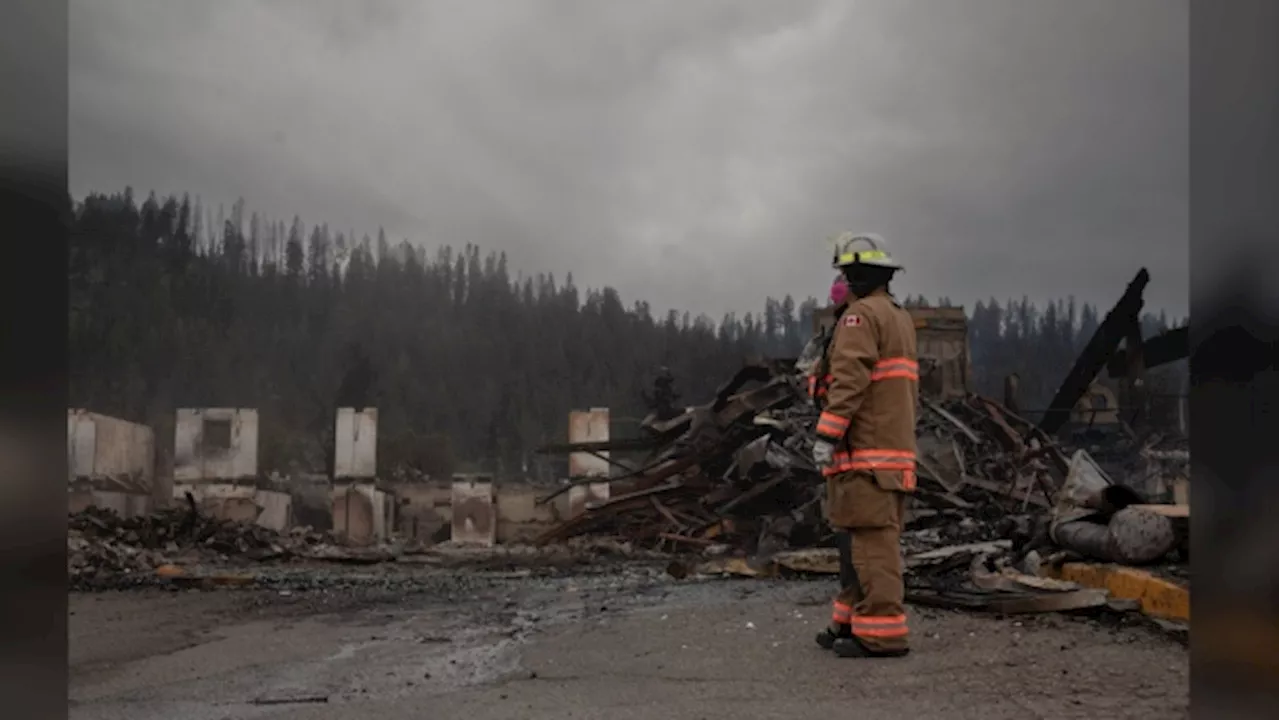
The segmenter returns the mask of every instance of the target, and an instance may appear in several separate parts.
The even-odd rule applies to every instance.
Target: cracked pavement
[[[601,718],[773,718],[856,712],[860,718],[1175,718],[1188,716],[1188,653],[1184,646],[1138,622],[1051,615],[1004,618],[912,607],[913,654],[899,660],[841,660],[823,652],[811,640],[827,619],[830,581],[673,580],[654,567],[616,567],[589,574],[393,570],[383,574],[329,572],[322,580],[278,577],[251,588],[208,592],[148,590],[72,595],[70,625],[71,717],[77,720],[189,720],[387,718]]]

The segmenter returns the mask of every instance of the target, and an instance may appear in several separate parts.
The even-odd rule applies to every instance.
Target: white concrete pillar
[[[600,477],[605,481],[574,486],[568,493],[569,516],[573,517],[584,511],[587,502],[597,503],[608,500],[610,487],[607,480],[610,474],[609,452],[603,451],[597,455],[583,452],[571,453],[569,457],[569,475],[572,480],[588,477]],[[569,443],[600,443],[609,441],[610,409],[597,407],[584,411],[573,411],[569,413]]]

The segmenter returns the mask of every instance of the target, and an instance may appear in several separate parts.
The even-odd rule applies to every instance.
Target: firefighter
[[[844,275],[850,296],[848,306],[838,319],[824,364],[829,368],[830,380],[821,399],[813,455],[827,482],[826,512],[829,523],[848,543],[854,573],[833,602],[832,624],[817,637],[819,644],[842,657],[881,657],[906,655],[908,648],[908,628],[905,614],[900,535],[905,496],[915,489],[915,413],[918,391],[918,371],[915,329],[911,316],[889,293],[889,282],[902,267],[885,251],[883,238],[877,235],[845,233],[836,238],[833,263]]]

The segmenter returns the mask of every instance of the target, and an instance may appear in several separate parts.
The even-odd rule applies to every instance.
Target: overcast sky
[[[382,225],[391,238],[507,251],[514,270],[572,272],[579,286],[614,285],[625,297],[712,314],[759,309],[766,295],[824,295],[832,275],[827,235],[845,229],[878,231],[908,268],[896,290],[971,303],[985,297],[1079,298],[1109,305],[1141,265],[1152,271],[1147,307],[1181,315],[1187,310],[1187,9],[1175,0],[402,0],[71,0],[70,174],[73,191],[189,192],[215,204],[245,198],[251,210],[372,234]]]

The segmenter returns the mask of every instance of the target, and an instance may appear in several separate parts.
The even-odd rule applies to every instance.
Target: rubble
[[[913,602],[1008,612],[1039,612],[1097,607],[1107,604],[1107,592],[1040,577],[1040,558],[1095,558],[1128,563],[1148,563],[1164,557],[1180,543],[1174,513],[1153,509],[1132,489],[1115,484],[1081,448],[1068,459],[1067,450],[1041,428],[987,397],[969,395],[944,401],[922,398],[917,425],[919,487],[912,497],[902,539],[906,559],[908,593]],[[811,458],[812,428],[819,413],[808,400],[801,365],[784,360],[750,362],[717,391],[712,401],[669,419],[646,418],[644,439],[547,447],[543,452],[647,451],[637,470],[613,477],[610,500],[587,504],[585,511],[538,538],[542,545],[579,537],[616,537],[642,547],[685,555],[667,569],[677,579],[695,573],[761,577],[792,574],[839,574],[835,537],[822,516],[826,484]],[[1105,499],[1125,501],[1108,506]]]
[[[95,589],[145,583],[157,576],[174,576],[181,573],[173,568],[189,563],[222,564],[233,562],[260,562],[318,556],[335,542],[328,535],[301,528],[282,534],[257,525],[213,518],[197,511],[191,503],[185,508],[159,510],[148,515],[124,519],[108,509],[91,507],[69,516],[67,548],[68,575],[72,589]]]
[[[125,519],[106,509],[92,507],[69,516],[68,548],[68,574],[72,590],[102,590],[157,585],[202,588],[272,585],[272,578],[291,568],[304,574],[315,574],[322,566],[348,566],[343,572],[349,577],[364,565],[377,572],[396,568],[448,571],[462,569],[475,572],[589,572],[594,568],[611,571],[666,560],[666,555],[633,547],[628,543],[605,538],[581,537],[546,548],[517,545],[477,548],[444,543],[430,547],[392,543],[369,547],[349,547],[333,534],[301,527],[282,534],[254,524],[218,519],[193,511],[191,506]]]
[[[823,517],[824,480],[811,459],[813,424],[818,413],[807,399],[801,374],[788,361],[758,361],[745,366],[706,403],[667,421],[646,423],[651,438],[647,457],[638,470],[614,478],[610,500],[589,504],[582,514],[545,533],[538,541],[544,544],[582,535],[615,535],[641,545],[669,551],[695,551],[728,544],[740,555],[763,555],[789,549],[833,544],[833,537]],[[1058,448],[1029,424],[984,397],[972,396],[942,404],[924,401],[918,425],[920,485],[911,511],[906,542],[927,546],[993,540],[1028,522],[1024,515],[1049,509],[1067,466]],[[556,450],[586,452],[635,449],[634,439],[616,443],[591,443],[592,447],[560,446]]]

